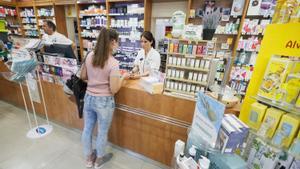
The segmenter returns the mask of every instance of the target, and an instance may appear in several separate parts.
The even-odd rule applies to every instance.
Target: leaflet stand
[[[35,126],[36,127],[33,127],[26,101],[26,100],[23,87],[21,83],[20,82],[18,83],[20,87],[23,101],[24,103],[26,113],[30,129],[27,133],[27,135],[26,136],[31,139],[35,139],[44,137],[51,133],[53,129],[53,127],[49,122],[47,109],[45,104],[44,93],[43,95],[43,90],[39,74],[36,69],[35,71],[37,72],[37,81],[38,81],[41,93],[43,106],[44,108],[46,119],[46,123],[48,124],[44,124],[40,125],[38,122],[35,109],[30,91],[29,85],[26,76],[26,84],[32,108]],[[4,78],[10,81],[11,81],[10,78],[13,74],[14,73],[8,72],[3,72],[5,73],[1,73]]]

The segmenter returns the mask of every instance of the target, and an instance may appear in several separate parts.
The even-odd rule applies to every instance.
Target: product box
[[[151,94],[161,94],[163,90],[163,83],[161,82],[156,78],[150,76],[148,77],[142,77],[140,80],[140,86],[144,88],[145,90],[146,91]]]
[[[279,126],[276,131],[275,134],[272,139],[272,144],[282,147],[289,148],[298,131],[298,129],[300,121],[299,117],[296,116],[291,114],[287,114],[283,115],[281,120]]]
[[[222,169],[246,169],[247,164],[241,157],[236,154],[218,154],[210,153],[209,156],[209,158],[213,164],[210,166],[216,166],[213,168]]]
[[[300,90],[300,73],[296,73],[298,74],[290,74],[288,75],[285,83],[281,85],[281,89],[282,88],[284,92],[283,93],[285,94],[282,94],[282,98],[285,103],[294,105],[296,102],[297,101]]]
[[[262,121],[264,117],[266,111],[268,107],[266,105],[258,103],[259,102],[256,102],[251,105],[251,110],[249,115],[248,124],[252,129],[258,130],[260,127]]]
[[[259,135],[263,137],[272,138],[276,130],[282,116],[285,112],[274,108],[270,108],[268,109],[267,110],[264,119],[260,128],[258,132],[258,136]]]
[[[260,8],[261,2],[263,0],[250,0],[249,6],[247,12],[247,16],[256,15],[256,16],[259,15]]]
[[[247,163],[247,168],[252,169],[274,169],[276,166],[279,160],[279,156],[281,152],[281,150],[276,148],[269,145],[259,138],[257,138],[253,140],[252,147],[250,151],[250,152]]]
[[[231,15],[234,16],[241,16],[243,11],[245,0],[233,0],[231,11]]]
[[[246,141],[245,139],[248,135],[249,131],[249,127],[234,115],[232,114],[226,114],[225,117],[228,117],[226,118],[231,119],[230,121],[233,126],[234,124],[234,126],[242,131],[242,133],[240,133],[239,138],[240,143],[238,144],[238,148],[244,148],[245,144],[244,142]]]
[[[287,75],[290,73],[293,66],[293,61],[287,58],[273,57],[272,57],[270,61],[266,70],[265,74],[258,92],[258,95],[265,98],[277,101],[281,99],[281,95],[280,88],[281,84],[285,82]]]
[[[223,153],[234,153],[240,143],[240,136],[242,132],[239,128],[236,128],[233,124],[232,126],[231,120],[230,118],[226,118],[226,115],[222,120],[221,130],[220,131],[219,135],[221,151]]]
[[[224,112],[225,110],[225,106],[224,104],[209,96],[200,91],[200,92],[197,93],[197,100],[195,108],[195,111],[191,128],[191,130],[188,137],[188,143],[190,139],[194,140],[196,141],[191,144],[201,148],[202,143],[196,140],[203,140],[204,143],[214,148],[216,145],[217,140],[223,117]]]

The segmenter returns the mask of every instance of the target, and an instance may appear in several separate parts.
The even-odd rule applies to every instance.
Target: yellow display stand
[[[257,96],[258,91],[264,76],[265,71],[268,65],[270,58],[274,55],[280,55],[287,56],[300,57],[300,23],[289,23],[287,24],[272,24],[267,26],[265,33],[264,38],[261,45],[260,51],[257,57],[255,68],[246,93],[245,99],[242,106],[239,118],[243,121],[248,124],[248,119],[251,106],[252,103],[256,102],[254,96]]]

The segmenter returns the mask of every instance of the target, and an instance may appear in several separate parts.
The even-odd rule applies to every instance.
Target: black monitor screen
[[[7,32],[0,32],[0,40],[4,42],[5,43],[9,42],[8,41],[8,36]]]
[[[63,54],[64,56],[64,57],[68,58],[72,58],[76,59],[76,57],[74,53],[73,49],[71,45],[55,44],[51,44],[53,45],[46,46],[44,47],[44,51],[48,53],[54,53]]]

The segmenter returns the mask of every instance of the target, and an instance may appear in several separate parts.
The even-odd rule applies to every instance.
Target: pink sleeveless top
[[[119,64],[117,60],[112,56],[110,56],[102,70],[100,67],[93,67],[92,62],[93,56],[94,58],[94,53],[92,52],[87,56],[85,65],[86,64],[88,80],[87,91],[86,91],[89,95],[96,96],[112,96],[112,94],[110,88],[110,74],[112,70],[119,70]]]

